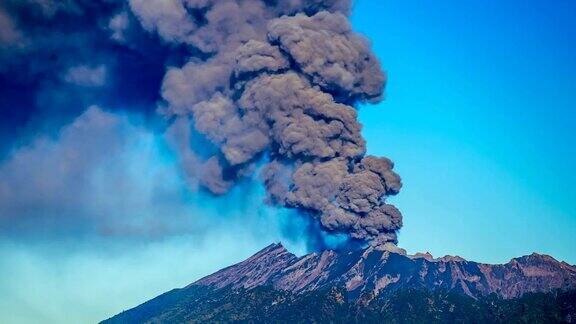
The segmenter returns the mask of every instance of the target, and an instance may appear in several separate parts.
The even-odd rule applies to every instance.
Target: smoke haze
[[[397,242],[397,231],[402,227],[402,215],[385,198],[398,193],[402,184],[389,159],[367,155],[355,104],[382,101],[386,77],[367,40],[352,30],[349,21],[350,1],[135,0],[125,1],[43,1],[6,1],[0,7],[2,79],[5,104],[23,107],[4,121],[8,146],[3,147],[4,160],[0,167],[3,180],[0,184],[0,229],[7,233],[88,233],[154,237],[199,230],[188,218],[178,199],[182,180],[208,204],[242,186],[264,186],[264,203],[295,210],[294,217],[307,219],[303,231],[339,234],[377,246]],[[123,157],[145,141],[159,150],[150,157],[149,164],[178,161],[179,171],[153,171],[138,197],[142,183],[125,171],[133,169]],[[131,115],[141,115],[137,121],[127,119]],[[309,234],[321,239],[326,234]]]

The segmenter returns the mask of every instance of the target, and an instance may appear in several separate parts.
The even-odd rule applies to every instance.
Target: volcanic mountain
[[[399,248],[378,249],[370,248],[345,251],[326,251],[298,257],[288,251],[280,244],[272,244],[244,261],[221,270],[180,289],[175,289],[134,308],[113,317],[103,323],[222,322],[248,321],[255,322],[272,320],[276,322],[324,320],[340,322],[381,320],[395,313],[386,307],[411,305],[424,311],[416,317],[430,312],[439,322],[464,319],[474,321],[503,321],[523,315],[510,312],[534,312],[533,316],[557,316],[556,320],[569,322],[576,319],[576,267],[546,255],[534,254],[513,259],[505,264],[491,265],[468,261],[459,257],[447,256],[435,259],[429,254],[407,255]],[[547,304],[557,311],[537,310]],[[525,304],[531,302],[536,304],[527,311]],[[396,309],[400,317],[407,311]]]

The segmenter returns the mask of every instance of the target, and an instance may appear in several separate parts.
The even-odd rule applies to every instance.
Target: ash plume
[[[293,0],[289,1],[259,0],[129,0],[130,9],[147,31],[157,34],[168,44],[187,47],[192,54],[183,66],[170,68],[164,78],[161,91],[163,101],[161,113],[173,123],[169,131],[184,157],[184,167],[198,184],[217,195],[225,194],[239,181],[257,172],[257,162],[266,161],[259,173],[268,193],[268,201],[279,206],[297,209],[317,220],[323,229],[329,232],[344,233],[353,238],[378,246],[397,241],[396,231],[402,226],[402,217],[397,208],[385,202],[387,197],[398,193],[401,187],[400,177],[393,171],[393,164],[388,158],[368,156],[354,105],[361,102],[377,102],[382,99],[386,78],[366,39],[352,31],[347,15],[351,6],[350,1]],[[190,144],[190,133],[197,133],[210,142],[210,148],[200,152]]]

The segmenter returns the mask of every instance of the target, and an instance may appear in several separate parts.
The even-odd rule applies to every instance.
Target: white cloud
[[[64,76],[64,79],[66,82],[85,87],[100,87],[106,84],[107,70],[104,65],[100,65],[92,67],[85,65],[78,65],[68,69]]]
[[[0,5],[0,46],[6,45],[10,46],[15,44],[21,39],[21,35],[13,21],[8,14],[4,10]]]
[[[124,12],[119,13],[111,18],[109,22],[108,27],[112,33],[111,38],[116,41],[121,43],[125,41],[125,33],[129,26],[129,22],[128,13]]]

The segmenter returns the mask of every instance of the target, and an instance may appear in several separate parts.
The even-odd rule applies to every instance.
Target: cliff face
[[[272,244],[243,262],[221,270],[192,284],[220,289],[225,287],[234,289],[243,288],[250,289],[258,286],[269,285],[277,289],[298,293],[307,292],[322,288],[342,286],[354,297],[369,294],[376,296],[400,289],[421,288],[432,290],[440,289],[467,295],[474,298],[494,293],[504,298],[516,298],[528,292],[546,292],[556,289],[576,289],[576,267],[560,262],[549,256],[536,254],[513,259],[509,263],[498,265],[484,264],[468,261],[458,257],[446,257],[435,259],[429,254],[405,255],[396,252],[371,249],[343,252],[327,251],[309,254],[299,258],[289,252],[280,244]]]

